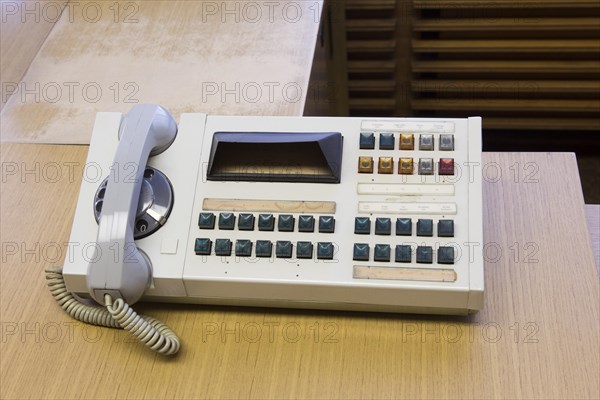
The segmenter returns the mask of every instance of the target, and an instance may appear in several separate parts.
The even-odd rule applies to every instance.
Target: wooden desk
[[[574,155],[545,153],[485,153],[487,180],[484,187],[484,223],[487,254],[485,309],[471,318],[230,308],[164,304],[137,305],[137,309],[165,321],[180,335],[184,347],[175,359],[166,359],[133,342],[121,331],[92,327],[70,320],[53,301],[45,286],[43,268],[62,264],[87,150],[86,146],[3,145],[1,153],[3,166],[19,166],[20,174],[3,176],[1,199],[2,268],[0,272],[1,348],[1,398],[362,398],[600,398],[599,284],[586,227],[581,189]],[[54,172],[58,167],[64,172],[59,180]],[[22,174],[24,168],[38,173]]]

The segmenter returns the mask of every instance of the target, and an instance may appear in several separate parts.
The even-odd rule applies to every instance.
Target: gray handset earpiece
[[[160,105],[142,104],[134,106],[121,122],[119,133],[119,141],[107,185],[99,223],[94,256],[89,263],[87,273],[87,284],[90,296],[100,304],[105,304],[104,297],[107,293],[114,299],[121,298],[127,303],[132,304],[139,300],[151,282],[151,263],[144,253],[135,245],[133,236],[136,213],[145,169],[149,157],[159,154],[167,149],[175,139],[177,132],[177,125],[172,116]]]

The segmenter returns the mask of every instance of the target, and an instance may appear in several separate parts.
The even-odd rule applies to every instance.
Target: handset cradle
[[[143,295],[151,280],[151,262],[134,243],[134,229],[136,213],[146,164],[150,156],[159,154],[168,148],[175,139],[177,132],[176,122],[166,109],[158,105],[141,104],[133,107],[121,122],[119,133],[119,142],[106,188],[99,224],[94,257],[88,266],[87,277],[87,284],[91,297],[99,303],[105,305],[105,295],[109,294],[114,299],[121,298],[130,305],[137,302]]]

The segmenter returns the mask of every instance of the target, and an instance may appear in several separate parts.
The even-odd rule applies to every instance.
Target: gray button
[[[429,134],[421,134],[419,140],[419,150],[434,150],[434,142],[433,135]]]

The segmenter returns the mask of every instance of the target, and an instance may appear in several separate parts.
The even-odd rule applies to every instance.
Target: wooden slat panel
[[[517,0],[490,1],[482,0],[463,0],[459,1],[453,0],[413,0],[413,7],[416,9],[491,9],[514,8],[522,9],[525,8],[589,8],[600,8],[599,4],[597,0],[575,0],[571,1],[565,0],[527,0],[523,1]]]
[[[346,21],[347,31],[352,32],[361,32],[365,31],[370,32],[382,32],[380,31],[389,32],[393,32],[396,27],[396,19],[352,19]]]
[[[385,109],[387,110],[395,108],[395,98],[353,98],[349,100],[349,104],[351,109],[368,109],[372,110]]]
[[[484,60],[442,60],[422,61],[418,60],[413,62],[413,72],[464,73],[482,72],[501,73],[566,73],[570,74],[579,73],[599,73],[600,62],[596,61],[582,61],[578,60],[558,61],[554,60],[544,61],[534,61],[512,60],[508,61],[500,60],[496,61]]]
[[[444,19],[440,18],[432,19],[417,19],[413,22],[414,30],[418,32],[437,31],[458,31],[462,32],[485,31],[496,31],[501,35],[503,31],[538,31],[542,30],[579,31],[596,31],[600,30],[600,22],[599,18],[492,18],[464,18]]]
[[[596,113],[600,110],[600,100],[591,99],[587,100],[563,99],[492,99],[474,98],[462,99],[413,99],[411,103],[414,110],[466,110],[489,111],[546,111]]]
[[[348,61],[348,68],[349,72],[362,72],[385,73],[389,73],[394,71],[395,65],[394,61],[369,60],[365,61]]]
[[[467,93],[488,92],[509,91],[517,93],[587,93],[596,94],[600,93],[600,81],[587,80],[581,81],[571,80],[573,81],[565,80],[561,81],[555,80],[416,80],[412,82],[412,90],[416,92],[441,92],[445,93],[460,92]]]
[[[580,118],[502,118],[488,117],[483,119],[483,129],[522,130],[545,130],[576,131],[600,131],[600,119]]]
[[[396,46],[396,40],[348,40],[347,43],[347,50],[350,52],[369,52],[394,51]]]
[[[383,10],[394,9],[396,5],[396,0],[345,0],[346,9],[353,10]]]
[[[595,52],[600,51],[600,41],[591,39],[555,40],[524,40],[520,39],[510,40],[474,40],[470,39],[460,40],[421,40],[417,39],[412,41],[412,47],[414,52],[421,52],[454,53],[458,52],[481,53],[514,53],[519,52],[534,53],[547,52],[568,53]]]
[[[395,80],[353,80],[349,82],[349,89],[357,91],[361,90],[368,91],[391,91],[395,90],[396,84]]]

